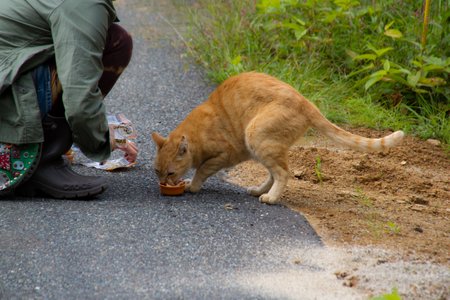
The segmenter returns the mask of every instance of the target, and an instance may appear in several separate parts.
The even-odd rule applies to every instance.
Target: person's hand
[[[124,152],[125,154],[124,156],[127,161],[131,163],[133,163],[136,161],[138,153],[138,149],[136,144],[135,143],[128,140],[125,140],[125,143],[116,143],[116,149],[118,149]]]
[[[112,151],[118,149],[126,153],[125,154],[124,156],[127,161],[131,163],[133,163],[137,160],[138,149],[135,143],[125,139],[121,140],[116,140],[114,134],[114,126],[110,125],[110,139],[111,147]]]

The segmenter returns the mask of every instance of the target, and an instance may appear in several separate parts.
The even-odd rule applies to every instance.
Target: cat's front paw
[[[278,202],[278,198],[271,196],[268,194],[263,194],[259,197],[259,201],[262,203],[268,204],[270,205],[277,204]]]
[[[190,191],[191,183],[192,182],[191,179],[187,179],[183,180],[185,184],[185,191]]]
[[[201,187],[202,186],[197,186],[192,184],[192,180],[186,179],[188,180],[184,180],[185,182],[185,191],[188,192],[196,193],[200,191]]]

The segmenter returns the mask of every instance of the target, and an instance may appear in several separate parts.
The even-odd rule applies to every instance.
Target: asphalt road
[[[42,198],[12,198],[0,200],[0,299],[263,299],[313,299],[334,285],[326,281],[323,286],[302,281],[304,274],[314,275],[320,273],[322,267],[312,264],[304,264],[301,255],[307,249],[323,247],[319,238],[302,215],[281,206],[271,206],[260,204],[257,199],[246,195],[243,189],[231,185],[215,177],[210,179],[198,195],[187,194],[176,198],[164,197],[159,194],[156,178],[152,171],[152,162],[156,151],[149,136],[153,130],[166,134],[178,124],[190,110],[206,98],[214,88],[203,72],[186,58],[185,51],[169,23],[180,27],[180,20],[167,1],[116,1],[121,23],[134,35],[134,54],[131,64],[106,100],[109,112],[122,112],[135,123],[139,135],[137,140],[140,150],[138,165],[130,171],[109,173],[83,167],[76,167],[79,172],[107,176],[110,188],[94,201],[65,201]],[[334,299],[349,293],[332,288],[322,299]]]

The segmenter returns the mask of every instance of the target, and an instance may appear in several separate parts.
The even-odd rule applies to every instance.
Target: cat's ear
[[[166,141],[165,138],[158,134],[159,133],[154,132],[151,134],[152,138],[159,149],[160,148],[161,148],[165,142]]]
[[[184,136],[182,136],[180,144],[178,150],[178,156],[181,157],[185,155],[188,149],[188,142],[186,137]]]

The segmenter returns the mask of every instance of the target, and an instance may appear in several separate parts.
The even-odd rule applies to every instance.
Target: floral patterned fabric
[[[23,180],[31,176],[40,158],[40,144],[33,144],[17,145],[0,143],[0,192],[5,191],[15,186]]]

